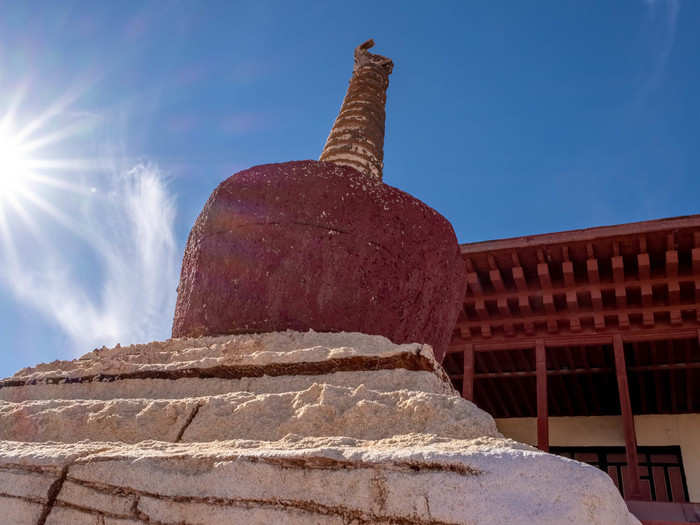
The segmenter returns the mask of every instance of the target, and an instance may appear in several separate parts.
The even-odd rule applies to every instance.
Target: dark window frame
[[[637,448],[640,467],[646,468],[647,475],[641,475],[639,479],[648,481],[650,487],[651,501],[657,501],[656,486],[652,467],[662,467],[666,492],[674,502],[689,502],[689,496],[687,482],[680,447],[676,446],[642,446]],[[621,468],[627,466],[625,455],[625,447],[613,446],[552,446],[549,452],[576,460],[576,454],[594,454],[598,457],[595,462],[579,460],[598,468],[610,475],[609,468],[613,467],[616,473],[617,485],[624,497],[624,482]],[[669,471],[669,468],[679,468],[683,491],[683,500],[677,499],[672,487]],[[664,461],[658,461],[652,462],[652,455],[671,455],[676,457],[677,461],[670,462]],[[610,460],[613,455],[623,456],[624,460]]]

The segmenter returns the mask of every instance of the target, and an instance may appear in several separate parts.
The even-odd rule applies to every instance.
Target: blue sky
[[[427,202],[451,220],[460,242],[465,242],[699,213],[700,177],[700,2],[675,0],[455,2],[328,2],[0,2],[0,124],[0,141],[23,148],[21,165],[1,147],[14,161],[0,158],[0,171],[22,165],[21,178],[0,175],[0,378],[36,362],[72,358],[97,346],[162,339],[169,335],[181,256],[188,231],[211,190],[230,173],[258,164],[318,157],[340,105],[351,72],[353,47],[372,36],[377,51],[395,60],[388,95],[384,180]]]

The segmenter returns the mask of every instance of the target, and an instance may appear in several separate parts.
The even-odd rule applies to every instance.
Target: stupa
[[[327,332],[350,331],[384,336],[396,343],[418,342],[430,344],[441,361],[463,302],[466,285],[464,264],[452,226],[445,218],[417,199],[382,182],[386,92],[393,63],[386,57],[369,53],[374,41],[370,40],[355,49],[353,71],[347,93],[319,161],[304,161],[258,166],[233,175],[215,189],[195,223],[185,249],[172,334],[177,337],[312,329]]]
[[[392,61],[368,52],[372,41],[357,47],[351,85],[320,160],[261,166],[236,174],[216,188],[191,232],[184,257],[172,340],[96,350],[77,359],[37,365],[0,382],[0,515],[6,524],[144,525],[295,524],[632,524],[637,523],[607,475],[595,468],[503,438],[490,415],[457,394],[430,346],[443,349],[465,290],[447,282],[463,272],[451,226],[445,219],[415,198],[381,183],[384,101]]]

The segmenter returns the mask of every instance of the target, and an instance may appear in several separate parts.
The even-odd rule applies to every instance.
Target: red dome
[[[238,173],[221,183],[210,197],[192,229],[184,255],[173,326],[173,337],[293,330],[352,331],[383,335],[395,342],[424,342],[432,345],[439,360],[443,358],[464,297],[466,283],[464,265],[452,227],[447,220],[431,208],[406,193],[363,175],[353,168],[312,160],[258,166]]]

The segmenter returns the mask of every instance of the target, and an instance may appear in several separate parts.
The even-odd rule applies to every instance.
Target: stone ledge
[[[11,459],[12,454],[34,458],[33,448],[41,448],[43,458],[52,449],[65,460],[65,481],[57,494],[46,523],[60,523],[57,517],[75,516],[75,523],[93,523],[97,517],[136,523],[224,524],[234,521],[257,523],[275,516],[287,518],[289,523],[339,523],[353,519],[358,523],[416,523],[426,525],[466,523],[552,524],[565,522],[576,524],[636,524],[608,476],[600,470],[501,438],[458,440],[414,434],[373,441],[344,438],[304,438],[291,436],[276,442],[245,441],[175,444],[147,442],[131,445],[101,443],[102,450],[90,454],[85,444],[66,445],[26,444],[0,442],[0,458]]]
[[[283,438],[287,433],[311,436],[344,436],[363,439],[377,439],[389,437],[395,434],[424,433],[463,439],[500,435],[492,418],[473,404],[457,396],[406,390],[379,392],[360,386],[352,388],[321,384],[315,384],[303,391],[274,394],[257,394],[245,392],[178,400],[156,400],[144,399],[27,401],[19,403],[0,401],[0,439],[27,442],[50,441],[71,443],[83,440],[135,442],[151,439],[173,442],[196,442],[246,438],[273,441]]]

